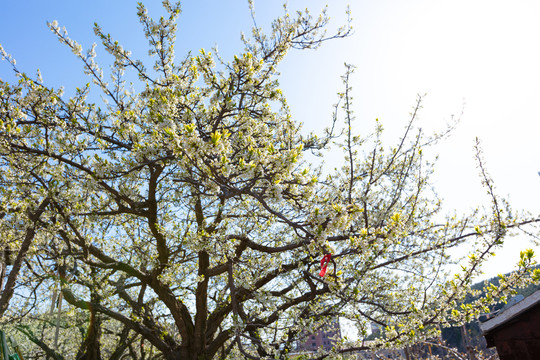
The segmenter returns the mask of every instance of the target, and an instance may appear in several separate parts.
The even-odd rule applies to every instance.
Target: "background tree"
[[[275,19],[270,35],[255,27],[250,38],[244,37],[245,50],[229,62],[204,50],[176,61],[173,51],[179,5],[162,2],[169,15],[153,21],[142,4],[137,9],[155,63],[150,71],[96,24],[94,31],[114,60],[108,82],[95,59],[95,46],[86,52],[53,21],[50,30],[82,60],[87,74],[104,97],[102,102],[91,101],[91,85],[82,86],[71,98],[14,68],[21,80],[15,86],[0,82],[0,153],[2,164],[2,213],[2,240],[15,243],[31,228],[33,245],[23,255],[27,272],[17,283],[21,290],[9,317],[26,309],[39,315],[46,308],[36,300],[47,297],[55,283],[71,308],[87,314],[87,326],[66,357],[117,358],[128,353],[134,358],[207,359],[232,357],[259,358],[286,358],[303,332],[314,332],[337,317],[351,320],[364,336],[371,321],[385,327],[386,337],[369,346],[390,346],[432,335],[437,324],[469,319],[491,300],[489,296],[459,311],[453,306],[467,294],[472,279],[482,263],[502,242],[508,232],[536,219],[517,220],[497,196],[478,152],[481,177],[494,205],[487,213],[448,219],[439,214],[440,204],[430,184],[431,165],[423,151],[440,138],[427,136],[413,124],[422,102],[420,98],[398,144],[387,149],[381,141],[382,125],[378,125],[371,136],[354,135],[349,80],[353,67],[345,66],[344,87],[329,128],[323,136],[305,135],[289,113],[285,98],[279,88],[277,66],[290,49],[312,49],[327,40],[346,36],[351,28],[344,27],[326,36],[327,15],[313,17],[307,11]],[[343,150],[343,166],[330,170],[304,160],[304,152],[324,155],[334,143]],[[466,243],[473,249],[461,273],[448,281],[446,267],[451,261],[449,250]],[[490,291],[491,298],[501,297],[515,284],[527,281],[533,253],[524,253],[519,271],[506,281],[510,284]],[[330,354],[321,351],[312,357],[321,358],[368,348],[362,342],[342,342]],[[133,70],[140,83],[125,85],[124,70]],[[327,275],[319,276],[321,257],[330,258]],[[340,112],[344,113],[344,126],[337,120]]]

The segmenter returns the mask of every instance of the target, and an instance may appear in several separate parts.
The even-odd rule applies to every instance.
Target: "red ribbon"
[[[324,277],[326,273],[327,269],[327,267],[331,259],[331,255],[333,255],[329,253],[325,255],[324,255],[320,262],[321,266],[321,269],[319,275],[322,277]]]

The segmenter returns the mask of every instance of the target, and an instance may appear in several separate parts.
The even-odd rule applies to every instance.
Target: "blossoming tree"
[[[349,77],[353,68],[347,65],[343,91],[327,132],[319,137],[301,133],[279,88],[276,67],[291,48],[304,49],[318,46],[325,40],[348,35],[347,27],[325,36],[326,14],[314,18],[307,12],[283,16],[274,21],[270,35],[255,27],[251,38],[244,38],[245,50],[229,62],[204,51],[175,61],[173,49],[179,5],[163,1],[169,16],[154,22],[142,4],[137,10],[155,63],[150,71],[97,25],[94,31],[114,60],[109,82],[95,60],[95,46],[86,52],[53,21],[49,28],[81,59],[95,86],[85,85],[69,98],[15,68],[20,80],[15,86],[0,81],[0,209],[3,248],[18,255],[0,298],[0,309],[6,321],[18,315],[46,313],[49,308],[37,299],[63,297],[70,312],[90,316],[76,346],[63,349],[65,358],[120,358],[125,353],[136,359],[150,354],[167,359],[286,358],[302,335],[325,326],[335,318],[346,319],[358,328],[362,339],[371,321],[385,327],[385,337],[368,346],[396,344],[434,335],[438,325],[471,317],[491,300],[485,299],[464,309],[455,308],[485,258],[501,244],[507,233],[528,221],[515,219],[493,191],[491,182],[479,160],[482,178],[494,204],[488,215],[446,219],[439,214],[440,205],[429,181],[431,166],[422,153],[438,137],[427,137],[413,124],[419,103],[397,146],[386,148],[380,140],[382,125],[368,138],[353,134]],[[343,165],[335,170],[321,168],[303,159],[304,152],[324,154],[333,143],[343,149]],[[449,249],[466,243],[475,245],[461,273],[447,280],[445,267],[450,261]],[[527,280],[533,254],[524,252],[519,272],[488,294],[493,298],[504,296],[514,283]],[[332,352],[320,351],[309,356],[320,359],[369,348],[364,343],[340,339]],[[61,351],[22,325],[17,328],[52,357],[61,358]],[[130,87],[124,81],[124,70],[134,71],[141,82]],[[105,100],[98,104],[88,100],[92,88],[102,92]]]

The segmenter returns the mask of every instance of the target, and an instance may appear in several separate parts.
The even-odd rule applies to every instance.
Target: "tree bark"
[[[24,260],[32,242],[35,236],[36,224],[38,220],[50,202],[50,198],[45,198],[41,203],[36,211],[29,214],[29,218],[32,223],[26,229],[24,238],[21,247],[13,264],[13,266],[9,274],[4,288],[0,297],[0,319],[7,309],[14,292],[15,283],[22,266]],[[3,263],[3,268],[6,266]],[[1,270],[5,272],[5,269]]]

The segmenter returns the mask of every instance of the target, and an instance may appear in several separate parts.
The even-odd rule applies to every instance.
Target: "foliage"
[[[508,232],[536,219],[516,219],[496,193],[479,157],[480,174],[494,206],[487,213],[448,219],[440,215],[440,203],[429,182],[432,168],[423,151],[440,138],[427,136],[414,125],[420,98],[398,144],[388,149],[381,141],[382,124],[369,136],[355,136],[349,78],[354,68],[346,66],[344,89],[329,128],[323,136],[305,135],[289,111],[278,82],[277,67],[289,50],[315,48],[326,40],[346,36],[350,30],[347,26],[328,36],[325,32],[328,19],[325,13],[313,18],[308,11],[276,18],[268,35],[255,26],[243,52],[228,62],[204,50],[175,61],[173,49],[179,5],[162,2],[169,15],[154,22],[141,4],[137,10],[155,63],[150,71],[97,25],[93,28],[105,49],[114,56],[110,83],[95,60],[95,45],[87,52],[53,21],[49,27],[82,62],[94,85],[82,86],[71,98],[18,70],[2,48],[3,57],[11,61],[20,81],[16,85],[0,82],[0,187],[1,237],[6,249],[19,249],[19,271],[12,267],[0,301],[4,322],[32,314],[37,325],[49,310],[45,300],[56,286],[69,306],[65,312],[87,319],[79,340],[64,357],[95,358],[119,358],[125,353],[134,358],[200,359],[227,358],[287,358],[302,331],[314,331],[337,317],[350,319],[365,336],[370,321],[384,326],[386,335],[369,346],[394,346],[434,335],[437,325],[463,321],[477,313],[482,306],[507,293],[504,286],[492,291],[492,298],[458,310],[453,306],[469,292],[471,280],[480,270],[480,265],[503,241]],[[343,165],[333,170],[303,160],[306,151],[324,155],[333,144],[343,150]],[[465,244],[471,247],[471,255],[459,274],[448,281],[445,267],[452,262],[449,250]],[[309,355],[319,359],[369,348],[361,342],[341,342],[332,352]],[[525,283],[533,257],[525,256],[518,274],[507,281]],[[327,276],[319,277],[319,261],[325,254],[332,254]],[[125,84],[124,70],[134,71],[141,83]],[[92,88],[102,92],[103,102],[89,101]],[[340,128],[338,114],[343,112],[344,126]],[[30,339],[38,337],[25,330]]]

